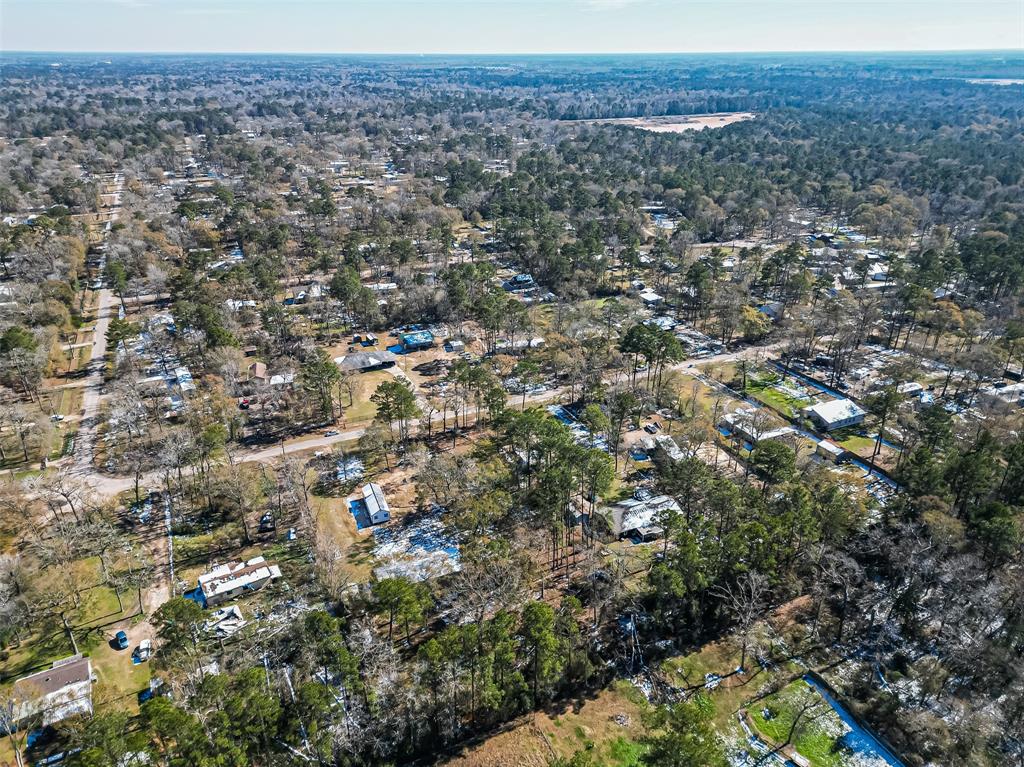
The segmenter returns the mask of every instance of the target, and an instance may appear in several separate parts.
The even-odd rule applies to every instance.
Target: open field
[[[635,128],[656,133],[682,133],[690,131],[718,128],[754,118],[755,114],[747,112],[729,112],[698,115],[674,116],[674,115],[643,117],[613,118],[577,121],[596,124],[616,125]]]

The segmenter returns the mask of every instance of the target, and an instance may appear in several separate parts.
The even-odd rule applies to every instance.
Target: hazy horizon
[[[1024,49],[1024,3],[1014,0],[904,0],[847,2],[835,0],[617,0],[291,0],[4,0],[0,47],[6,52],[75,53],[369,55],[532,55],[812,53],[915,53],[1013,51]]]
[[[575,57],[584,58],[613,57],[653,57],[730,56],[748,57],[853,56],[863,55],[880,56],[910,56],[979,54],[984,55],[1010,54],[1024,58],[1024,48],[948,48],[944,49],[912,49],[778,50],[638,51],[554,51],[540,52],[508,51],[478,52],[444,51],[415,52],[411,51],[284,51],[184,50],[177,51],[157,50],[106,50],[0,49],[0,56],[24,55],[29,56],[105,56],[124,57],[137,56],[182,57],[241,57],[266,56],[293,57],[406,58],[514,58]]]

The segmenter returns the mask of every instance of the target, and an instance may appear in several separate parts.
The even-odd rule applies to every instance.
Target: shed
[[[376,525],[389,521],[390,517],[390,509],[388,503],[381,487],[375,483],[368,483],[362,487],[363,500],[365,504],[372,524]]]
[[[841,461],[846,451],[838,444],[831,440],[826,439],[818,442],[815,450],[816,454],[830,461],[837,463]]]
[[[247,380],[261,383],[265,383],[269,381],[269,377],[267,373],[267,367],[265,363],[261,361],[257,361],[250,363],[246,370],[246,376]]]

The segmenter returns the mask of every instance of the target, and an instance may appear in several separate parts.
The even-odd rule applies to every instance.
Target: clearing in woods
[[[610,118],[573,121],[567,122],[577,122],[626,126],[657,133],[681,133],[693,130],[703,130],[709,128],[718,128],[754,118],[756,114],[748,112],[726,112],[700,115],[671,115],[644,117]]]

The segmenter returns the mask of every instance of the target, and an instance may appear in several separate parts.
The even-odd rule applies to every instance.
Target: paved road
[[[82,406],[82,418],[75,439],[75,453],[72,465],[75,473],[88,475],[93,471],[92,466],[101,400],[101,390],[103,386],[107,335],[111,314],[111,308],[116,305],[115,295],[108,289],[101,289],[98,294],[95,328],[93,334],[92,350],[90,360],[86,368],[88,374],[85,379]]]
[[[367,430],[366,426],[345,430],[331,436],[311,435],[272,446],[231,452],[234,463],[268,463],[287,455],[329,449],[338,444],[359,439]],[[95,436],[95,423],[90,430],[91,441],[87,443],[76,441],[75,465],[78,473],[97,494],[109,497],[134,488],[134,478],[101,474],[91,466],[92,452]],[[752,347],[735,352],[726,353],[702,360],[686,361],[674,367],[684,371],[698,365],[722,363],[763,355],[777,348],[780,344]],[[559,389],[527,396],[527,405],[535,405],[556,399],[563,391]],[[158,472],[151,472],[141,477],[140,484],[144,487],[156,487],[162,485],[162,475]],[[522,401],[521,395],[510,395],[509,406],[518,409]],[[98,411],[99,400],[98,391],[91,406]],[[464,413],[471,416],[476,414],[475,408],[469,406]],[[442,414],[435,414],[432,421],[441,422]],[[113,303],[113,296],[105,290],[108,302]],[[105,345],[106,322],[102,329]],[[98,378],[102,383],[102,367]],[[97,322],[97,337],[101,333]]]
[[[733,352],[725,352],[702,359],[689,359],[675,365],[671,369],[683,371],[706,366],[733,362],[745,359],[750,361],[756,358],[765,359],[769,353],[779,350],[785,346],[785,342],[777,342],[772,344],[757,346],[752,346]]]

